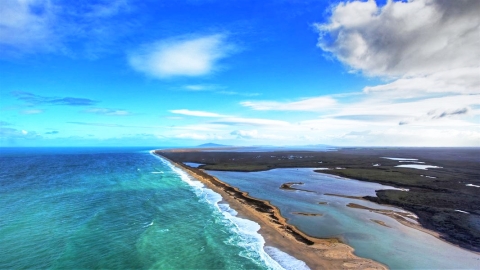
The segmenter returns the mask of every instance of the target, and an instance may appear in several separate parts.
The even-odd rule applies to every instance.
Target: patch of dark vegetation
[[[287,225],[285,229],[288,233],[290,233],[293,237],[299,241],[304,243],[308,245],[313,245],[314,243],[314,242],[308,239],[307,239],[297,232],[296,230],[292,229],[292,227]]]
[[[470,184],[480,186],[480,148],[348,148],[329,152],[294,151],[244,152],[230,152],[226,151],[204,152],[192,150],[174,151],[161,151],[161,155],[177,162],[192,162],[205,164],[199,169],[248,172],[268,170],[276,168],[312,168],[327,167],[331,170],[318,170],[317,173],[325,173],[347,178],[373,182],[409,189],[409,192],[394,190],[377,190],[377,197],[366,196],[365,199],[382,204],[388,204],[401,207],[416,214],[422,226],[441,233],[443,238],[470,250],[480,251],[480,188],[465,185]],[[386,159],[381,157],[413,158],[430,165],[438,166],[443,168],[424,170],[395,167],[395,166],[409,163]],[[470,214],[459,212],[454,210],[466,211]],[[429,178],[420,175],[427,175],[436,178]]]
[[[294,185],[302,185],[305,183],[299,182],[288,182],[290,183],[285,183],[280,186],[280,189],[282,189],[296,191],[312,192],[315,193],[314,191],[303,189],[292,187]]]

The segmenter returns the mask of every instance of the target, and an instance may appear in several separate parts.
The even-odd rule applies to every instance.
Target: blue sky
[[[480,4],[477,0],[448,2],[427,0],[399,1],[141,1],[132,0],[71,2],[51,0],[5,0],[0,2],[0,146],[188,146],[211,142],[233,145],[289,145],[326,144],[342,146],[480,146]]]

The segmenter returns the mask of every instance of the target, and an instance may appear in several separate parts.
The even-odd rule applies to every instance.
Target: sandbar
[[[297,212],[293,212],[291,213],[295,215],[308,216],[323,216],[323,214],[317,213],[313,213]]]

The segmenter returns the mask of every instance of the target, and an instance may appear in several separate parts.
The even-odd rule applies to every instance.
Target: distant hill
[[[230,147],[229,145],[225,145],[213,143],[207,143],[199,145],[196,147],[205,148],[209,148],[224,147]]]

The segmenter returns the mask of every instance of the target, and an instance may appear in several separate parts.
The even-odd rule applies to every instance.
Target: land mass
[[[286,219],[281,215],[279,210],[269,202],[251,197],[247,192],[243,192],[237,188],[233,187],[217,178],[206,173],[201,169],[190,167],[180,162],[177,162],[166,157],[166,153],[171,153],[171,151],[155,151],[156,154],[169,161],[175,166],[179,167],[204,184],[209,188],[220,194],[225,201],[243,217],[247,218],[256,222],[261,226],[260,232],[268,244],[277,247],[298,259],[304,261],[311,269],[387,269],[387,267],[370,259],[360,258],[353,254],[354,249],[335,238],[330,238],[324,239],[312,237],[304,233],[292,225],[288,224]],[[307,213],[299,212],[294,214],[309,216],[321,216],[321,214],[315,213]]]
[[[164,150],[159,150],[155,152],[177,163],[191,162],[204,164],[198,170],[240,171],[244,172],[268,170],[278,168],[319,168],[315,172],[331,174],[342,177],[394,186],[409,191],[393,190],[376,190],[377,197],[367,196],[362,198],[381,204],[397,206],[412,212],[418,216],[418,221],[424,228],[438,232],[441,238],[451,243],[476,252],[480,252],[480,171],[480,148],[341,148],[336,151],[319,152],[315,151],[267,151],[243,152],[237,148],[233,151],[225,148],[221,148],[214,151],[202,151],[202,149]],[[412,164],[421,163],[441,167],[426,170],[398,167],[410,163],[403,161],[387,159],[389,157],[414,159]],[[300,183],[286,183],[282,188],[294,190],[299,190],[291,186]]]

